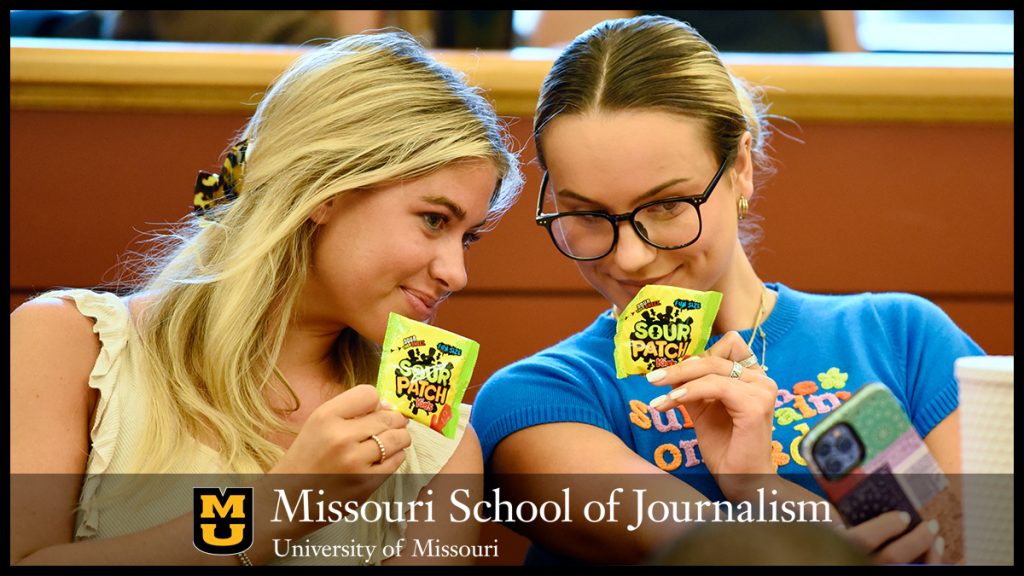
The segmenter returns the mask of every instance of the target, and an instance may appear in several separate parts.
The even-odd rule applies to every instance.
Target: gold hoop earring
[[[746,197],[741,195],[738,200],[738,219],[743,220],[747,215],[749,210],[749,206],[748,201]]]

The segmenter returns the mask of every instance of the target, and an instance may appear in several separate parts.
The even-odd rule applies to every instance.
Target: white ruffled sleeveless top
[[[168,476],[160,476],[157,494],[142,509],[117,497],[97,506],[95,500],[130,475],[129,460],[147,417],[146,387],[141,385],[138,361],[139,340],[125,302],[114,294],[80,289],[50,291],[42,296],[72,300],[83,315],[95,320],[93,331],[100,337],[101,350],[87,383],[100,393],[90,432],[90,453],[76,517],[75,540],[118,536],[137,532],[170,521],[193,510],[192,487],[195,482],[194,474],[226,474],[219,455],[208,446],[195,441],[195,460]],[[369,499],[384,502],[411,502],[451,457],[469,422],[470,406],[462,403],[456,439],[449,439],[414,421],[408,424],[413,443],[406,451],[406,459],[397,472],[380,486]],[[404,537],[406,522],[336,522],[309,534],[294,543],[314,545],[360,544],[377,546],[369,564],[379,564],[384,558],[380,550]],[[316,564],[366,564],[364,557],[298,557],[290,555],[274,563],[289,565]]]

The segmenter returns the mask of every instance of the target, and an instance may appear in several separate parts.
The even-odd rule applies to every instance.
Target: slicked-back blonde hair
[[[542,86],[534,122],[534,137],[541,166],[546,169],[543,151],[543,132],[548,123],[561,115],[647,109],[679,114],[702,120],[710,146],[720,162],[730,163],[734,160],[743,134],[749,131],[752,135],[751,156],[761,180],[772,172],[766,151],[769,134],[766,106],[762,104],[760,91],[730,73],[722,62],[716,49],[687,23],[663,16],[639,16],[634,18],[603,21],[578,36],[555,61]],[[747,243],[758,235],[750,218],[740,222],[740,237]]]
[[[255,472],[271,468],[284,451],[266,438],[272,432],[292,431],[266,403],[267,393],[294,395],[275,367],[285,331],[310,266],[316,226],[308,217],[323,202],[344,193],[427,175],[453,163],[476,158],[492,162],[500,177],[489,204],[489,222],[495,222],[513,203],[523,181],[516,156],[509,149],[510,140],[489,104],[455,72],[430,57],[412,37],[400,31],[347,37],[305,53],[274,82],[239,138],[249,141],[239,198],[217,210],[214,224],[203,227],[193,220],[172,235],[159,239],[160,248],[137,292],[147,303],[138,323],[151,405],[146,429],[132,472],[158,472],[181,468],[195,445],[189,439],[199,439],[215,448],[233,472]],[[346,328],[337,340],[338,377],[344,387],[375,380],[379,354],[378,346]]]

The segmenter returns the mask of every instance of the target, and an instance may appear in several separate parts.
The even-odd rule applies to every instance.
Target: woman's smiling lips
[[[643,287],[653,284],[659,284],[664,282],[669,275],[665,276],[641,280],[637,280],[614,278],[614,279],[630,297],[634,297]]]
[[[400,287],[414,311],[415,319],[422,321],[426,321],[435,313],[436,307],[440,300],[421,291],[405,287]]]

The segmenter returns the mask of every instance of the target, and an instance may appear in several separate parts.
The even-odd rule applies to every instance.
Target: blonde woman
[[[760,278],[745,249],[751,243],[749,205],[766,159],[767,125],[763,108],[741,80],[732,76],[713,47],[687,24],[662,16],[605,21],[580,35],[558,56],[542,87],[533,130],[543,176],[537,218],[559,251],[576,265],[585,279],[608,301],[609,309],[576,335],[496,373],[483,386],[474,404],[473,423],[480,436],[487,466],[506,495],[535,502],[559,498],[559,483],[541,479],[546,474],[609,474],[621,488],[647,489],[645,500],[700,505],[715,501],[788,505],[820,501],[829,510],[797,447],[808,430],[865,384],[882,381],[894,392],[944,471],[955,474],[960,467],[958,399],[952,364],[957,357],[981,354],[980,348],[933,303],[909,294],[810,295]],[[649,283],[723,293],[707,351],[647,375],[617,379],[613,357],[617,315]],[[618,522],[536,523],[520,526],[535,541],[531,561],[585,559],[592,562],[639,562],[699,524],[692,522],[630,520],[624,503]],[[903,563],[942,558],[945,544],[935,517],[911,527],[911,516],[890,511],[845,532],[877,561]],[[576,486],[574,516],[583,518],[585,502],[609,498],[611,487],[588,477]]]
[[[446,525],[442,508],[434,511],[434,521],[332,521],[316,515],[308,522],[269,522],[278,503],[266,495],[281,487],[311,489],[315,499],[357,503],[422,500],[443,477],[472,478],[482,470],[479,444],[464,412],[457,437],[451,441],[382,404],[373,386],[389,311],[426,322],[448,295],[466,286],[464,251],[514,203],[522,180],[517,161],[492,109],[458,74],[434,61],[408,34],[395,32],[345,38],[304,54],[273,84],[232,148],[221,176],[199,179],[195,215],[165,242],[143,282],[127,297],[76,289],[46,293],[11,314],[11,472],[27,492],[45,492],[45,498],[12,496],[11,564],[103,564],[422,563],[446,559],[396,554],[403,542],[430,535],[445,544],[476,544],[479,526],[469,522]],[[116,479],[134,473],[172,474],[194,484],[194,474],[241,473],[255,479],[255,542],[244,554],[221,556],[200,553],[193,545],[192,492],[139,490]],[[134,508],[133,496],[141,494],[148,508]]]

